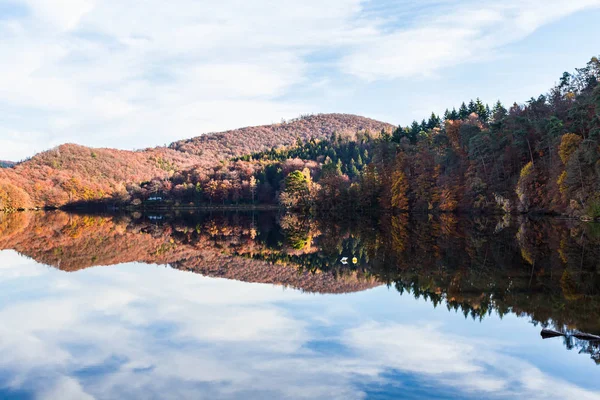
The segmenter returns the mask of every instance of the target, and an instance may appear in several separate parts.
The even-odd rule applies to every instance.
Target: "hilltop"
[[[368,131],[376,135],[383,130],[392,132],[396,127],[390,124],[359,116],[347,114],[319,114],[301,117],[290,121],[276,124],[242,128],[219,133],[213,133],[172,143],[169,147],[178,151],[214,159],[231,158],[295,144],[299,138],[303,142],[313,139],[322,139],[329,138],[333,132],[345,136],[352,135],[359,131]]]
[[[156,178],[163,180],[172,177],[176,172],[192,168],[207,169],[228,158],[296,143],[298,139],[304,140],[327,137],[334,133],[347,134],[368,130],[375,134],[383,129],[392,130],[392,125],[359,116],[340,114],[322,114],[299,118],[289,122],[253,127],[248,127],[220,133],[210,133],[187,140],[175,142],[168,147],[159,147],[136,151],[91,148],[74,144],[66,144],[38,154],[24,162],[14,165],[10,169],[0,168],[0,209],[10,209],[40,207],[59,207],[72,202],[117,198],[127,195],[127,185],[132,184],[138,185]]]

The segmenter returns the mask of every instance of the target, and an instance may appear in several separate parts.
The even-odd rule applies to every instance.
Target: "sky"
[[[252,125],[268,124],[310,113],[348,112],[402,125],[477,97],[486,102],[523,102],[548,90],[565,71],[572,71],[600,53],[597,43],[597,22],[600,18],[600,0],[507,0],[501,1],[407,0],[173,0],[168,2],[156,0],[0,0],[0,159],[16,161],[66,142],[91,146],[140,149],[206,133]]]

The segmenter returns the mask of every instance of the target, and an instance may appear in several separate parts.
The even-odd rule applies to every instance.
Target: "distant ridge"
[[[0,160],[0,168],[10,168],[14,167],[17,163],[10,161]]]
[[[268,125],[248,127],[217,133],[208,134],[185,140],[177,141],[168,146],[172,149],[200,156],[209,156],[213,158],[229,158],[294,144],[298,138],[304,141],[314,138],[318,139],[329,138],[334,133],[350,135],[360,131],[369,131],[376,136],[382,130],[391,131],[397,127],[390,124],[351,114],[316,114],[302,117],[286,122]]]

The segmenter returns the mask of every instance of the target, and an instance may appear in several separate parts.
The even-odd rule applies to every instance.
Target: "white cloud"
[[[85,392],[79,383],[75,379],[64,377],[58,380],[54,386],[43,391],[39,397],[42,400],[51,400],[59,398],[65,400],[93,400],[94,397]]]
[[[525,2],[511,0],[499,2],[454,2],[452,9],[443,8],[438,12],[429,12],[415,24],[370,37],[356,50],[342,58],[340,65],[347,72],[368,80],[383,79],[429,75],[456,65],[494,57],[499,47],[522,39],[544,25],[578,11],[600,6],[600,0],[577,0],[566,3],[560,0],[537,0]]]
[[[24,2],[28,5],[36,16],[38,20],[51,24],[56,30],[65,31],[75,28],[82,17],[93,8],[94,1],[90,0],[25,0]]]
[[[479,341],[445,332],[442,325],[434,325],[416,324],[412,325],[398,324],[385,324],[371,322],[351,329],[344,336],[344,343],[357,350],[363,363],[372,367],[373,373],[378,375],[390,370],[394,370],[425,375],[430,380],[471,393],[485,393],[489,396],[500,396],[512,398],[546,399],[550,397],[576,399],[600,399],[600,393],[595,393],[546,374],[526,361],[510,356],[504,355],[500,349],[508,343],[499,344],[489,340]]]
[[[0,63],[0,107],[13,109],[17,117],[0,121],[0,159],[19,159],[31,155],[32,145],[24,146],[22,141],[35,142],[38,151],[62,142],[75,142],[88,145],[136,148],[160,144],[210,131],[276,121],[321,109],[315,106],[329,88],[311,82],[338,82],[330,79],[345,71],[355,82],[432,75],[447,67],[488,57],[501,46],[521,39],[541,26],[571,13],[600,5],[598,0],[551,1],[457,2],[442,0],[424,2],[422,9],[407,1],[397,3],[351,0],[258,1],[224,0],[132,1],[60,0],[25,0],[30,13],[23,17],[0,19],[0,58],[10,61]],[[326,54],[327,61],[319,61],[315,54]]]
[[[41,265],[35,268],[30,268],[31,261],[13,250],[0,250],[0,256],[3,261],[0,265],[0,282],[6,281],[18,278],[40,276],[46,268]]]

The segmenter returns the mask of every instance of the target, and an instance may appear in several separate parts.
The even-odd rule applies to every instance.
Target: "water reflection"
[[[394,216],[377,221],[321,222],[271,214],[165,215],[160,219],[143,216],[87,216],[56,213],[7,215],[0,220],[0,278],[0,384],[0,398],[150,398],[222,398],[437,398],[526,397],[599,398],[598,370],[587,358],[599,359],[596,345],[570,337],[542,341],[539,334],[542,325],[563,331],[599,332],[598,284],[599,236],[596,226],[556,220],[466,220],[447,217],[413,218]],[[119,264],[111,269],[87,267]],[[348,256],[347,266],[339,261]]]

